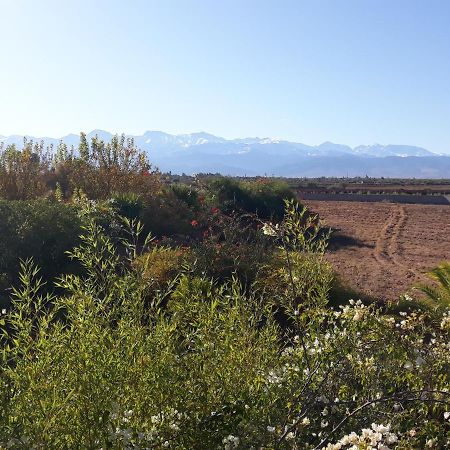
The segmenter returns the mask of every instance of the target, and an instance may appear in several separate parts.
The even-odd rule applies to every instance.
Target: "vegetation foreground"
[[[1,283],[12,283],[11,301],[1,314],[0,405],[0,448],[185,449],[444,449],[450,445],[450,264],[434,269],[435,287],[424,287],[426,301],[405,296],[399,301],[381,305],[349,300],[339,305],[333,294],[334,273],[324,258],[329,235],[317,218],[298,205],[284,186],[255,182],[250,185],[219,179],[204,187],[163,187],[161,179],[133,149],[118,140],[108,145],[98,142],[81,148],[78,157],[60,148],[59,160],[42,163],[42,156],[29,150],[7,149],[1,156],[2,227]],[[20,181],[26,164],[34,168],[35,190]],[[21,260],[19,280],[12,271],[18,256],[31,256],[43,266],[41,272],[31,258]],[[118,158],[99,158],[115,147]],[[77,187],[88,175],[92,183]],[[4,230],[11,230],[14,238],[7,239]]]

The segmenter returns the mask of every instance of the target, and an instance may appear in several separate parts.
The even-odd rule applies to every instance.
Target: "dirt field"
[[[450,259],[450,206],[420,205],[411,205],[388,203],[340,202],[318,201],[304,201],[306,205],[319,214],[326,224],[336,230],[335,236],[329,251],[328,258],[344,281],[358,291],[383,300],[396,298],[401,294],[409,290],[413,284],[420,283],[428,279],[422,274],[445,259]]]

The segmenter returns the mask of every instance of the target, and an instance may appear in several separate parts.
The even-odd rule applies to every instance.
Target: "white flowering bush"
[[[0,448],[182,449],[401,449],[446,448],[450,441],[450,323],[447,309],[437,317],[410,307],[393,316],[377,305],[367,305],[357,300],[333,310],[326,301],[332,278],[323,259],[326,241],[313,217],[308,219],[296,205],[288,203],[285,221],[277,227],[268,224],[262,231],[276,243],[275,259],[286,263],[283,267],[276,265],[278,289],[264,289],[259,281],[253,289],[244,289],[236,277],[222,284],[196,275],[187,264],[164,286],[150,283],[141,266],[132,262],[140,255],[139,227],[127,222],[133,239],[118,249],[92,219],[83,231],[82,244],[71,253],[85,268],[81,275],[66,275],[57,281],[55,293],[42,295],[38,269],[29,261],[22,264],[21,287],[13,292],[13,308],[0,316],[2,331],[0,377]]]
[[[373,423],[370,428],[362,429],[360,434],[353,432],[344,436],[335,444],[328,444],[323,450],[333,450],[350,449],[354,450],[361,449],[366,449],[370,450],[374,449],[383,450],[389,450],[392,446],[398,442],[398,438],[396,434],[390,432],[390,425],[385,426]]]

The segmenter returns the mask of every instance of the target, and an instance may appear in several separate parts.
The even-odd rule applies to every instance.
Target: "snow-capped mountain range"
[[[450,178],[450,156],[438,155],[420,147],[404,145],[362,145],[354,148],[344,145],[327,142],[316,146],[270,138],[259,138],[227,139],[203,132],[174,135],[158,131],[148,131],[141,135],[131,136],[139,148],[147,152],[151,162],[163,171],[170,171],[174,173],[190,173],[208,172],[232,175],[321,176],[375,176],[400,177]],[[14,144],[21,148],[25,137],[29,140],[42,141],[48,146],[56,146],[62,141],[69,146],[78,147],[79,135],[70,134],[61,138],[23,136],[18,135],[0,136],[3,146]],[[105,141],[109,141],[114,134],[101,130],[95,130],[87,134],[88,139],[96,136]]]

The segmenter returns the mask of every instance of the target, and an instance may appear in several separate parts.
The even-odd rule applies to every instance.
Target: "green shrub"
[[[195,243],[192,247],[192,252],[195,259],[195,270],[197,274],[202,274],[223,281],[230,280],[234,275],[246,286],[250,286],[255,280],[262,267],[270,261],[273,246],[255,225],[253,218],[245,215],[225,215],[218,212],[211,212],[204,221],[202,230],[203,238]]]
[[[150,286],[160,288],[166,285],[178,275],[182,270],[184,264],[191,259],[189,250],[186,248],[173,248],[157,246],[139,256],[132,264],[142,273],[142,282]]]
[[[125,217],[129,219],[135,219],[139,218],[142,211],[144,207],[144,201],[140,195],[132,192],[127,193],[120,193],[113,196],[111,200],[111,205],[116,211],[119,216]]]
[[[41,267],[41,272],[46,280],[67,271],[74,265],[65,253],[78,243],[81,230],[81,222],[74,207],[61,203],[44,200],[34,200],[32,201],[0,201],[0,270],[1,282],[0,289],[4,290],[17,282],[17,277],[20,261],[31,258]]]
[[[220,209],[226,213],[230,213],[234,211],[245,212],[258,215],[260,219],[273,219],[278,220],[282,219],[284,212],[284,199],[294,199],[295,195],[286,183],[269,181],[264,178],[254,182],[242,182],[226,177],[219,177],[209,182],[208,186],[215,202]]]
[[[287,183],[278,181],[269,181],[265,179],[261,179],[255,182],[247,182],[243,183],[243,188],[248,194],[250,201],[247,207],[247,211],[256,213],[261,219],[269,219],[273,218],[279,220],[283,218],[284,212],[284,200],[295,200],[295,194],[289,187]]]
[[[195,217],[194,213],[185,202],[179,199],[170,191],[163,191],[157,196],[147,200],[142,210],[140,217],[146,228],[149,231],[154,235],[159,237],[164,236],[171,236],[175,235],[182,236],[191,235],[194,231],[191,222]]]
[[[197,211],[201,208],[201,199],[199,194],[197,190],[190,186],[183,184],[171,184],[170,188],[175,196],[177,198],[182,201],[192,209],[192,210]]]

